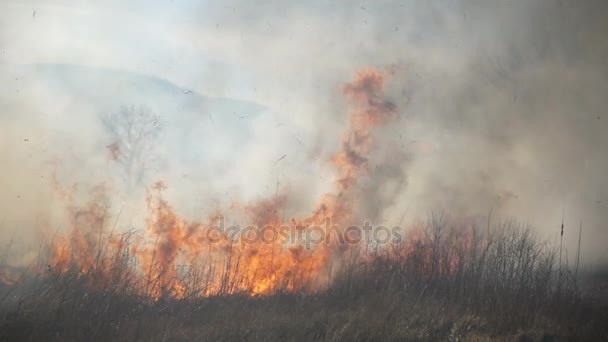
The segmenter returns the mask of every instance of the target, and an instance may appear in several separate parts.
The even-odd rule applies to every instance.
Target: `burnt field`
[[[126,250],[108,248],[103,254],[93,250],[92,263],[85,271],[77,262],[78,255],[60,268],[42,260],[26,270],[3,267],[0,301],[1,308],[0,339],[4,341],[30,341],[47,340],[70,341],[116,340],[121,341],[255,340],[259,341],[308,340],[420,340],[485,340],[550,341],[577,340],[601,341],[607,338],[606,271],[574,271],[556,263],[558,250],[536,239],[526,227],[510,222],[487,228],[458,229],[436,220],[424,225],[401,244],[384,251],[366,251],[357,246],[346,249],[335,255],[336,265],[328,282],[318,283],[319,274],[285,273],[271,283],[263,294],[256,293],[256,282],[265,279],[254,275],[239,278],[238,274],[249,274],[247,266],[239,266],[239,259],[247,259],[246,255],[225,256],[219,284],[204,278],[206,265],[192,266],[188,272],[176,273],[170,277],[161,272],[154,276],[139,273]]]

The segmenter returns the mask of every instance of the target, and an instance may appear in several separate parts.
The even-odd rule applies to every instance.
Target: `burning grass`
[[[110,216],[107,189],[101,186],[92,189],[88,204],[75,205],[72,194],[53,179],[59,199],[66,201],[70,232],[54,238],[36,262],[23,271],[3,265],[0,271],[0,340],[243,340],[448,340],[512,337],[522,332],[536,336],[543,332],[580,339],[606,339],[606,329],[601,323],[606,314],[605,303],[592,303],[582,296],[576,279],[557,261],[555,248],[535,237],[529,228],[512,221],[492,225],[452,220],[441,214],[432,214],[427,222],[407,230],[383,227],[393,238],[382,242],[360,236],[370,232],[352,225],[364,214],[357,211],[357,200],[365,195],[360,179],[369,178],[368,160],[372,157],[374,132],[398,118],[397,107],[384,95],[385,75],[375,70],[364,70],[342,89],[350,105],[348,130],[343,135],[339,151],[330,160],[336,171],[335,188],[322,196],[308,216],[286,219],[281,216],[287,199],[286,193],[253,203],[236,205],[238,216],[251,223],[235,237],[229,229],[217,229],[225,222],[223,214],[216,211],[200,222],[182,218],[163,196],[166,185],[159,181],[148,190],[146,200],[148,211],[144,230],[136,231],[116,226],[117,219]],[[303,241],[292,239],[294,233],[305,237]],[[312,232],[324,235],[313,239]]]
[[[275,279],[271,292],[257,292],[265,283],[257,284],[254,277],[237,277],[243,264],[234,256],[214,265],[189,265],[166,272],[177,279],[155,273],[142,274],[131,250],[136,243],[131,234],[124,234],[115,241],[93,241],[99,249],[93,256],[78,253],[62,265],[45,265],[44,260],[21,273],[20,278],[11,282],[2,285],[1,299],[2,319],[0,337],[4,340],[190,340],[194,339],[249,340],[411,340],[512,338],[518,335],[602,340],[607,332],[602,324],[606,316],[606,303],[593,303],[578,291],[572,274],[556,264],[556,249],[534,237],[530,229],[512,221],[484,227],[474,225],[458,226],[439,215],[432,215],[429,221],[413,230],[402,243],[388,248],[373,248],[362,244],[346,248],[336,261],[331,276],[324,286],[310,287],[304,286],[320,276],[319,270],[302,267],[299,274],[285,275],[285,279]],[[81,268],[83,259],[89,267]]]

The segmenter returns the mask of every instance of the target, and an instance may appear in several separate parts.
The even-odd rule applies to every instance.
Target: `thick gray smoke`
[[[605,1],[374,1],[346,4],[339,2],[232,1],[201,5],[196,1],[176,0],[153,4],[142,1],[129,2],[5,1],[0,6],[0,161],[2,165],[0,218],[2,238],[44,230],[41,226],[53,224],[63,208],[51,186],[53,175],[65,189],[77,182],[79,191],[86,194],[86,188],[104,181],[115,194],[112,211],[118,212],[122,206],[143,211],[143,191],[153,182],[162,178],[169,186],[167,195],[183,215],[196,219],[215,208],[285,192],[290,194],[286,216],[309,213],[319,195],[329,190],[336,176],[327,161],[339,147],[340,137],[348,125],[342,87],[362,67],[375,67],[389,73],[385,91],[397,108],[400,120],[378,133],[361,207],[376,222],[405,223],[425,218],[430,210],[441,209],[459,217],[483,217],[491,210],[495,219],[513,217],[534,225],[541,236],[556,241],[563,209],[566,223],[565,243],[573,256],[580,220],[583,224],[583,261],[594,262],[608,258],[604,247],[608,239],[608,81],[608,6]],[[161,130],[152,145],[155,151],[141,174],[130,176],[108,157],[116,138],[102,120],[126,106],[151,112]],[[126,192],[124,179],[140,184]],[[121,216],[127,225],[138,214]]]

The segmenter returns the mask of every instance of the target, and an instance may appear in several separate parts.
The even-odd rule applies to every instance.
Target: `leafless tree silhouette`
[[[144,180],[147,173],[158,161],[158,157],[154,150],[156,144],[161,132],[161,126],[157,114],[145,107],[123,106],[118,111],[102,116],[102,122],[111,139],[111,143],[106,146],[109,159],[119,165],[121,169],[122,176],[128,191],[132,190]]]

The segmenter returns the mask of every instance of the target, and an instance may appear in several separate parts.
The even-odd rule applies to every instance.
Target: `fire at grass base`
[[[606,339],[606,301],[577,268],[572,273],[557,256],[557,249],[535,237],[530,228],[511,221],[500,223],[451,220],[443,214],[432,214],[428,221],[408,228],[397,242],[381,245],[362,242],[348,244],[333,240],[308,246],[288,240],[290,235],[281,234],[281,226],[322,227],[329,218],[338,227],[348,227],[361,220],[357,200],[366,193],[360,181],[374,177],[368,167],[376,129],[399,119],[396,106],[384,95],[385,74],[375,70],[364,70],[342,89],[351,107],[349,126],[341,141],[340,149],[331,160],[337,175],[334,189],[321,197],[310,215],[285,221],[281,215],[289,194],[280,194],[254,203],[234,204],[231,210],[272,236],[272,240],[235,238],[231,233],[215,229],[225,215],[214,211],[205,222],[190,221],[180,216],[162,194],[168,185],[159,181],[147,191],[146,231],[142,233],[110,225],[107,190],[102,185],[92,190],[89,203],[78,205],[69,192],[56,182],[57,191],[65,201],[72,231],[51,241],[49,248],[26,270],[2,266],[0,301],[2,313],[0,340],[184,340],[203,339],[226,340],[401,340],[472,339],[558,337],[599,340]],[[348,235],[348,229],[336,228],[342,236]]]
[[[581,272],[577,275],[556,263],[556,249],[536,239],[528,228],[511,221],[486,227],[473,226],[461,230],[436,214],[399,247],[367,252],[358,245],[345,250],[325,287],[307,287],[297,281],[313,282],[322,275],[314,272],[286,275],[283,282],[265,295],[255,295],[256,283],[239,283],[233,274],[240,274],[238,258],[225,260],[223,268],[212,271],[192,268],[180,279],[179,288],[163,289],[158,280],[140,276],[131,263],[128,248],[117,249],[85,271],[74,265],[63,269],[50,268],[43,272],[24,272],[14,275],[15,283],[2,285],[0,340],[122,341],[249,340],[269,341],[296,340],[486,340],[555,341],[562,340],[601,341],[607,338],[608,301],[599,284],[606,283],[608,276]],[[147,297],[145,290],[154,294],[155,288],[167,295]]]

